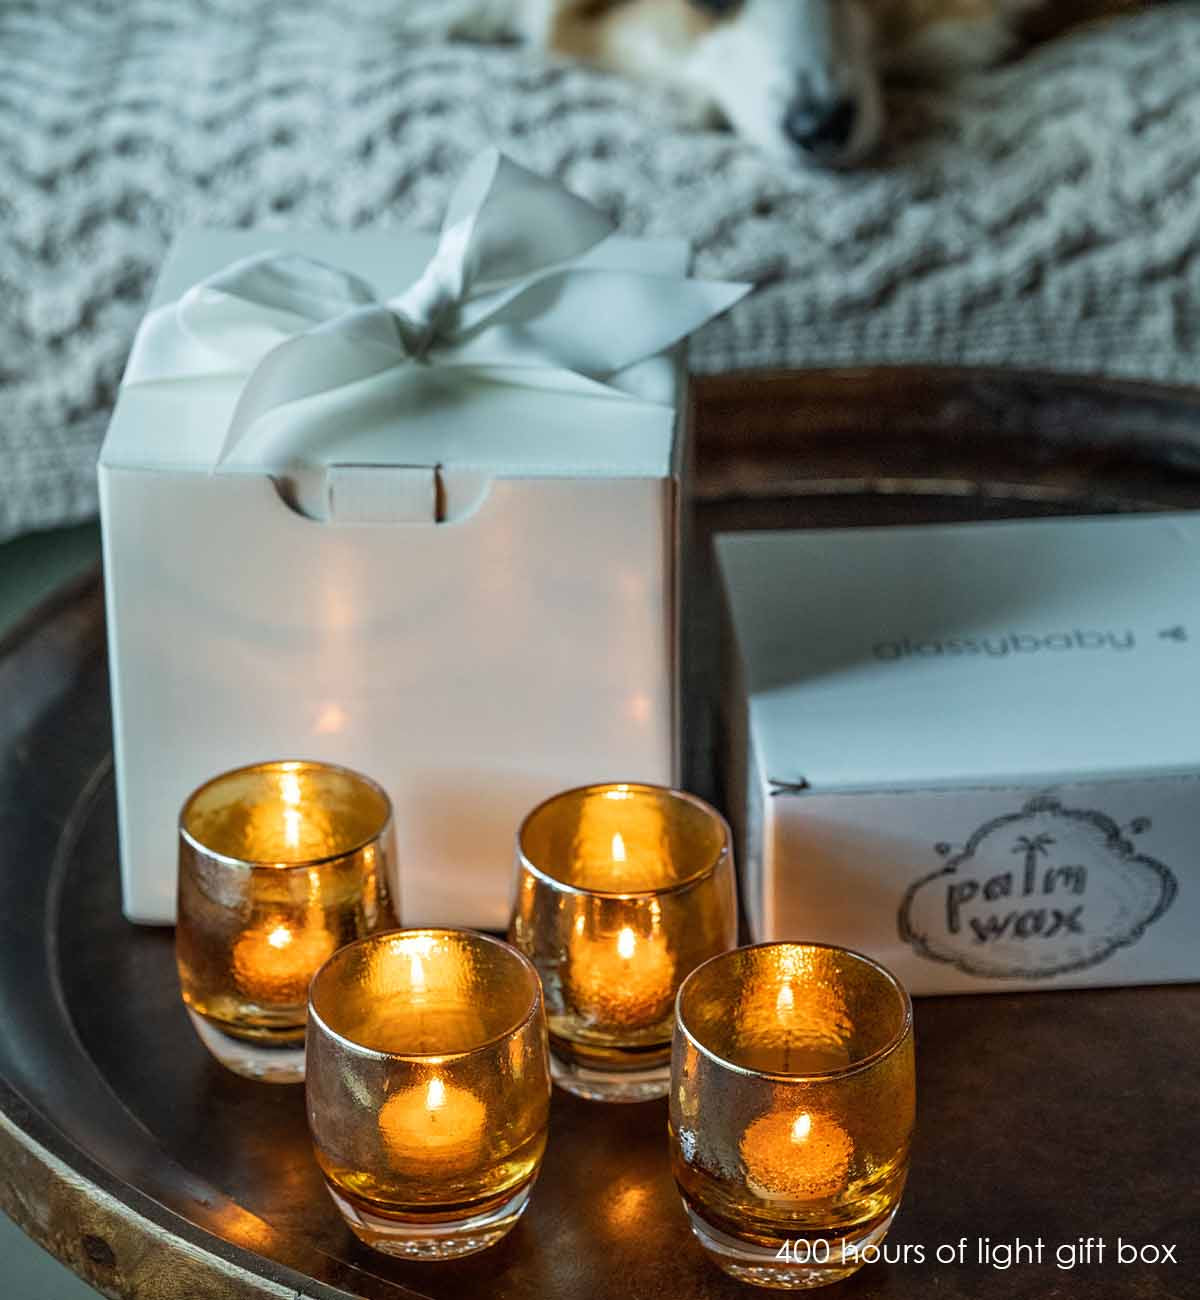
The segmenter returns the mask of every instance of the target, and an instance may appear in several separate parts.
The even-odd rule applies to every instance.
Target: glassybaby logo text
[[[1074,630],[1040,634],[1013,633],[968,637],[937,638],[917,640],[908,637],[877,642],[873,647],[874,658],[885,663],[908,659],[960,658],[966,657],[1003,658],[1044,653],[1059,653],[1085,651],[1131,652],[1140,644],[1133,630]]]
[[[983,1265],[1002,1272],[1017,1266],[1051,1265],[1065,1272],[1082,1265],[1161,1265],[1177,1264],[1177,1243],[1143,1243],[1100,1237],[1082,1237],[1051,1245],[1043,1237],[994,1240],[989,1236],[963,1237],[955,1242],[944,1242],[930,1248],[921,1243],[882,1242],[863,1245],[844,1239],[800,1239],[784,1241],[775,1258],[800,1265],[842,1264],[855,1266],[877,1263],[908,1265]]]

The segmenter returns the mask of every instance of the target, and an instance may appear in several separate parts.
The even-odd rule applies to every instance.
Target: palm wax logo
[[[1041,634],[1015,632],[995,635],[914,640],[910,638],[877,642],[873,648],[875,658],[883,662],[893,662],[906,659],[976,657],[1002,658],[1047,653],[1065,653],[1074,651],[1131,652],[1137,648],[1138,640],[1134,630],[1075,629]],[[1182,640],[1187,637],[1175,636],[1171,639]]]
[[[946,842],[936,845],[945,865],[913,882],[903,898],[898,919],[900,936],[922,956],[980,977],[1037,979],[1083,969],[1105,961],[1112,953],[1135,942],[1170,907],[1178,888],[1175,875],[1165,864],[1135,848],[1132,838],[1151,830],[1149,818],[1137,817],[1124,827],[1099,809],[1068,808],[1051,795],[1041,795],[979,827],[960,848]]]

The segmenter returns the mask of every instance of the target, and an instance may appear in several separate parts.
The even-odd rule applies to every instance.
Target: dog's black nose
[[[854,99],[844,98],[836,101],[831,105],[816,105],[809,99],[801,97],[792,102],[784,120],[784,130],[797,146],[818,158],[836,156],[844,151],[851,139],[858,116],[858,107]]]

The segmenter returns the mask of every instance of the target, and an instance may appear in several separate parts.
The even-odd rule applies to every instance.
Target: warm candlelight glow
[[[595,1025],[628,1030],[652,1026],[669,1014],[675,990],[676,964],[662,933],[638,934],[631,925],[624,926],[616,933],[593,937],[587,935],[579,917],[570,942],[569,964],[564,983],[574,1008]]]
[[[737,999],[732,1015],[745,1034],[744,1063],[754,1068],[787,1074],[823,1072],[843,1068],[848,1060],[847,1040],[850,1022],[844,994],[840,989],[815,978],[805,964],[811,960],[802,952],[787,951],[781,955],[777,964],[780,982],[764,981],[746,986]]]
[[[316,1157],[336,1205],[359,1240],[388,1254],[431,1260],[473,1253],[500,1239],[524,1211],[546,1144],[550,1089],[546,1023],[537,971],[519,952],[499,941],[468,930],[431,929],[376,934],[340,948],[312,980],[306,1046],[308,1115]]]
[[[391,808],[386,794],[371,780],[343,768],[309,761],[285,760],[254,764],[221,774],[197,788],[181,808],[176,954],[184,1003],[200,1038],[225,1066],[249,1077],[279,1083],[303,1079],[307,992],[313,974],[340,946],[360,936],[396,926],[387,884]]]
[[[410,999],[419,1002],[424,999],[428,991],[428,983],[425,962],[430,959],[434,949],[433,941],[428,935],[405,935],[395,941],[398,952],[406,956],[409,964],[409,983],[408,994]]]
[[[318,917],[293,922],[279,916],[244,932],[234,945],[232,962],[235,981],[243,994],[260,1005],[292,1005],[305,1003],[309,981],[317,969],[332,953],[336,945],[333,937]]]
[[[736,892],[728,828],[717,811],[685,792],[634,783],[615,783],[570,789],[545,801],[529,814],[518,833],[519,879],[509,931],[510,939],[534,961],[544,981],[554,1076],[564,1088],[591,1099],[634,1101],[664,1095],[668,1085],[672,1005],[681,977],[736,941]]]
[[[854,1150],[849,1136],[831,1116],[771,1111],[753,1121],[741,1136],[740,1149],[746,1170],[748,1187],[759,1197],[770,1200],[809,1201],[834,1196],[848,1185]]]
[[[646,724],[652,717],[654,705],[649,695],[643,692],[638,692],[629,697],[627,708],[627,715],[631,721],[637,724]]]
[[[299,847],[301,838],[301,815],[299,809],[301,798],[300,783],[295,771],[285,771],[280,778],[280,795],[286,806],[283,810],[284,832],[285,843],[291,851]]]
[[[338,705],[332,703],[325,706],[317,717],[314,727],[314,732],[319,735],[339,733],[344,730],[348,719],[346,711]]]
[[[296,808],[301,802],[301,792],[299,779],[295,771],[285,770],[282,774],[280,780],[280,794],[285,803]]]
[[[789,1291],[822,1286],[848,1276],[869,1259],[865,1248],[881,1243],[899,1203],[907,1172],[915,1106],[911,1005],[903,987],[874,960],[835,946],[780,942],[751,945],[719,955],[688,974],[678,993],[668,1122],[672,1168],[695,1235],[706,1253],[732,1278]]]
[[[390,1159],[407,1173],[425,1172],[435,1177],[442,1177],[471,1168],[480,1162],[487,1114],[485,1107],[471,1091],[446,1083],[439,1075],[434,1075],[422,1086],[412,1087],[391,1095],[379,1110],[378,1125]]]

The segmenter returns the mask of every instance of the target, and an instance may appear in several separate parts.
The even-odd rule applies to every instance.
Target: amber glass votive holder
[[[537,974],[527,959],[503,941],[465,930],[423,929],[371,936],[341,949],[318,973],[311,985],[307,1046],[307,1106],[316,1156],[331,1196],[349,1227],[362,1242],[386,1254],[417,1259],[446,1259],[473,1253],[496,1243],[512,1228],[526,1207],[545,1149],[551,1089],[543,1002]]]
[[[682,984],[677,1000],[669,1122],[672,1167],[695,1237],[720,1268],[746,1282],[784,1289],[802,1289],[841,1280],[876,1255],[899,1205],[907,1171],[916,1106],[911,999],[898,981],[878,963],[848,950],[814,944],[777,943],[737,949],[705,963]]]
[[[391,805],[385,792],[370,779],[342,767],[307,761],[273,761],[244,767],[214,778],[191,794],[180,813],[176,953],[184,1003],[199,1037],[220,1062],[236,1073],[266,1082],[298,1082],[304,1078],[304,1035],[309,980],[326,959],[343,945],[363,935],[398,924],[386,884],[392,837]]]
[[[527,816],[518,833],[516,895],[508,938],[532,959],[545,988],[553,1077],[566,1090],[593,1100],[636,1101],[665,1096],[669,1082],[672,1014],[677,987],[690,970],[736,943],[737,913],[733,858],[728,825],[716,810],[691,794],[646,784],[605,784],[571,790],[546,800]]]

